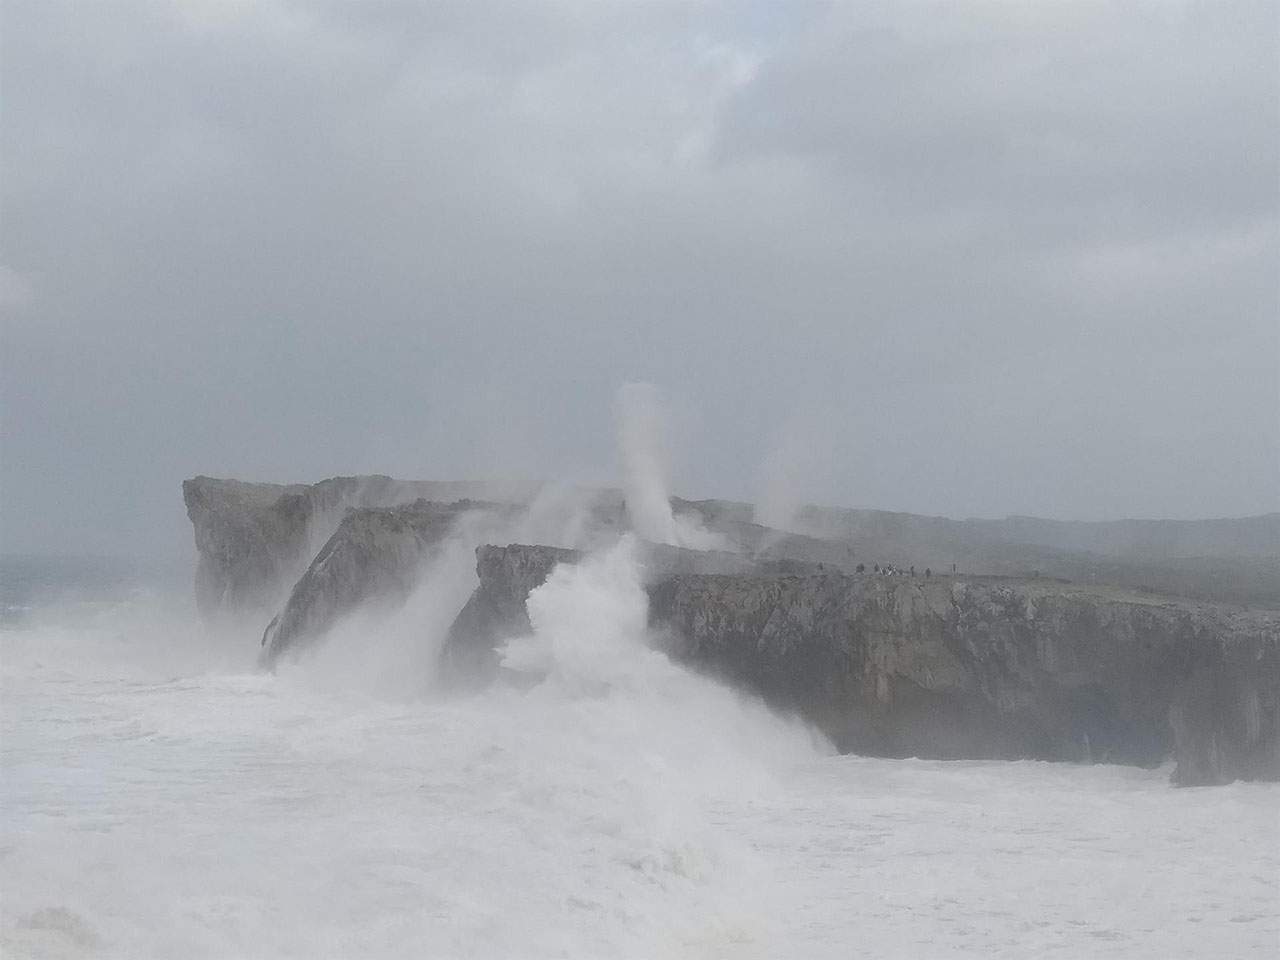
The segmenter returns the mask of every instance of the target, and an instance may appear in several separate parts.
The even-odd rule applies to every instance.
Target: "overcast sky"
[[[750,499],[780,482],[806,500],[962,516],[1026,513],[1065,518],[1234,516],[1280,509],[1280,105],[1280,6],[1266,3],[774,4],[175,2],[4,0],[2,89],[3,549],[10,551],[168,552],[189,541],[178,484],[193,473],[294,481],[362,471],[441,479],[512,473],[608,480],[614,469],[612,400],[620,383],[650,380],[669,397],[676,491]]]

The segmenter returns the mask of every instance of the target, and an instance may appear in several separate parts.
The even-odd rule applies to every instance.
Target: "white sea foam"
[[[3,674],[3,844],[0,848],[0,953],[7,957],[572,957],[1270,956],[1276,943],[1280,788],[1270,784],[1183,791],[1167,787],[1165,771],[1027,763],[932,763],[834,757],[803,727],[671,663],[647,646],[634,564],[626,542],[578,567],[559,569],[530,601],[534,633],[509,645],[506,658],[531,678],[473,696],[433,699],[386,679],[414,664],[403,639],[349,629],[321,658],[274,675],[252,673],[196,629],[137,604],[97,609],[74,620],[40,618],[0,634]],[[359,683],[361,640],[382,666]]]

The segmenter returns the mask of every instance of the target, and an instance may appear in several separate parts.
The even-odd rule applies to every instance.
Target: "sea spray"
[[[536,673],[568,693],[595,692],[616,684],[636,683],[653,669],[654,661],[664,658],[646,645],[648,601],[638,575],[634,553],[634,537],[627,535],[608,551],[590,557],[580,564],[557,565],[542,585],[531,591],[526,604],[533,634],[509,641],[502,651],[502,666],[523,673]]]
[[[733,764],[767,768],[776,760],[784,764],[830,749],[823,738],[800,721],[776,715],[755,698],[698,675],[672,661],[652,645],[648,622],[648,603],[634,537],[628,534],[607,550],[590,555],[578,564],[561,564],[528,596],[527,607],[533,629],[530,635],[508,641],[501,651],[504,668],[541,679],[532,695],[567,700],[590,700],[607,709],[621,703],[630,711],[651,710],[644,732],[672,732],[672,739],[652,741],[701,768],[713,753]]]
[[[188,618],[138,608],[138,598],[90,617],[39,613],[0,635],[0,953],[7,957],[634,957],[1061,956],[1136,957],[1271,956],[1280,926],[1275,895],[1279,845],[1275,784],[1241,784],[1210,790],[1171,790],[1164,770],[1034,763],[896,761],[826,756],[802,730],[727,689],[642,652],[622,657],[631,672],[595,668],[572,636],[545,643],[542,683],[497,686],[475,695],[403,700],[313,686],[306,672],[251,673],[252,654],[227,668]],[[590,570],[561,580],[541,598],[567,602],[585,586],[635,599],[635,585]],[[635,619],[599,608],[633,641]],[[550,610],[534,633],[569,623]]]
[[[353,609],[328,630],[323,639],[284,659],[275,668],[282,676],[336,692],[359,693],[390,699],[416,698],[431,692],[437,675],[440,652],[450,626],[475,586],[475,546],[487,538],[475,518],[464,517],[423,563],[413,590],[402,603],[367,602]]]
[[[667,478],[669,469],[665,438],[666,419],[660,393],[653,385],[646,383],[628,383],[619,388],[615,404],[618,450],[623,472],[627,509],[633,530],[642,538],[654,542],[696,549],[728,549],[728,542],[716,533],[706,530],[695,516],[673,514]]]
[[[538,680],[513,706],[525,729],[555,730],[555,736],[536,749],[561,751],[566,762],[583,765],[583,780],[563,788],[598,790],[601,781],[613,784],[608,832],[619,848],[615,856],[652,886],[701,904],[698,910],[668,918],[674,943],[735,941],[740,948],[769,939],[760,908],[783,897],[748,847],[726,842],[708,820],[716,804],[741,801],[776,790],[779,774],[831,751],[823,739],[800,722],[778,717],[757,701],[680,667],[652,647],[647,621],[647,602],[634,537],[627,535],[614,546],[575,564],[560,564],[526,601],[533,632],[508,642],[501,651],[504,668]]]
[[[487,510],[466,511],[458,516],[446,536],[426,553],[413,576],[414,586],[407,598],[370,596],[355,604],[322,633],[288,651],[274,667],[284,676],[303,676],[307,683],[337,691],[356,691],[384,697],[415,697],[435,688],[442,646],[453,622],[477,585],[475,550],[485,543],[533,542],[583,547],[618,541],[616,531],[606,536],[590,527],[592,492],[562,484],[548,484],[515,516]]]

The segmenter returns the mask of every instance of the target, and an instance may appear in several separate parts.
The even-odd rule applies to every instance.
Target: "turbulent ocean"
[[[465,558],[396,615],[348,622],[315,656],[260,673],[254,635],[206,633],[179,592],[147,587],[136,573],[93,563],[4,560],[0,760],[0,956],[76,958],[579,957],[1273,957],[1280,946],[1280,784],[1173,790],[1166,770],[1022,762],[935,762],[838,756],[813,730],[669,662],[644,641],[644,598],[623,550],[554,576],[529,599],[534,632],[505,650],[509,679],[483,691],[442,691],[430,682],[435,645],[470,586]]]

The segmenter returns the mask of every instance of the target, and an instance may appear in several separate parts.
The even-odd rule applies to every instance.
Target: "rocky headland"
[[[404,602],[420,577],[422,568],[464,515],[492,520],[513,514],[515,508],[508,505],[465,499],[446,504],[422,499],[396,507],[363,507],[350,509],[292,589],[280,613],[271,620],[262,635],[262,663],[270,667],[283,653],[300,649],[324,636],[342,616],[373,603],[391,607]]]
[[[673,512],[694,518],[727,549],[710,551],[641,543],[639,553],[653,636],[670,657],[807,718],[845,751],[886,756],[1017,758],[1154,765],[1174,759],[1173,782],[1182,785],[1218,784],[1238,779],[1280,779],[1280,587],[1270,581],[1280,564],[1280,517],[1228,521],[1072,524],[1036,520],[962,521],[869,511],[802,511],[792,531],[760,526],[748,504],[671,499]],[[319,641],[342,616],[371,603],[402,604],[441,542],[460,533],[461,518],[484,518],[465,530],[476,547],[476,585],[444,642],[440,673],[449,683],[484,684],[500,673],[498,647],[530,630],[524,600],[555,568],[627,529],[625,504],[615,491],[596,491],[555,544],[504,544],[498,537],[538,531],[528,497],[494,496],[490,485],[413,483],[368,476],[286,487],[197,477],[183,486],[200,556],[196,588],[202,614],[259,616],[265,664]],[[1171,571],[1182,571],[1165,592],[1150,586]]]
[[[195,580],[196,601],[202,615],[208,619],[230,616],[237,618],[275,612],[284,597],[341,522],[347,511],[353,508],[391,506],[420,499],[448,502],[494,495],[492,484],[466,482],[402,481],[377,475],[330,478],[314,484],[255,483],[199,476],[183,482],[183,497],[193,529],[198,558]]]

